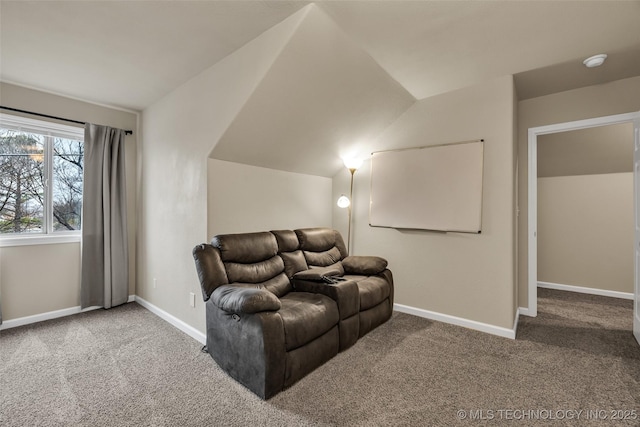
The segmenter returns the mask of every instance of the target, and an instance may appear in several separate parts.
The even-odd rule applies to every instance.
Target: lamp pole
[[[353,204],[353,189],[354,175],[357,169],[358,168],[349,168],[350,174],[351,174],[350,181],[350,190],[349,197],[350,203],[348,209],[348,230],[347,249],[350,256],[351,227],[352,210]]]
[[[351,232],[352,209],[353,205],[353,195],[354,175],[356,171],[362,164],[363,160],[356,158],[350,158],[348,159],[343,159],[344,165],[349,171],[351,176],[350,179],[350,188],[348,204],[342,202],[344,206],[340,207],[348,207],[348,226],[347,247],[347,251],[350,252]]]

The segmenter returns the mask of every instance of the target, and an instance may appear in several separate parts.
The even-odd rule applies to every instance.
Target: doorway
[[[538,208],[538,166],[537,162],[538,146],[538,136],[556,133],[624,123],[634,123],[634,131],[635,137],[634,152],[638,151],[639,140],[640,112],[639,112],[569,122],[532,128],[528,129],[528,161],[529,165],[528,176],[528,306],[527,315],[535,317],[537,313],[537,294],[538,276],[537,272],[538,264],[537,253],[538,245],[537,240]],[[636,273],[634,288],[635,300],[634,316],[640,316],[638,306],[639,293],[638,284],[638,277]],[[639,170],[634,165],[634,182],[637,182]],[[640,261],[636,255],[635,260],[635,270],[638,271],[638,265]],[[634,218],[637,218],[638,210],[637,204]],[[639,242],[636,241],[636,249]],[[634,317],[634,329],[636,320]]]

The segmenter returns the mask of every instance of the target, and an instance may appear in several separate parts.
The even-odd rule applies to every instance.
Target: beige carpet
[[[96,311],[0,332],[0,426],[272,426],[335,425],[363,426],[542,425],[640,425],[640,348],[632,337],[632,301],[540,289],[538,318],[521,318],[517,340],[509,340],[400,313],[289,389],[264,403],[222,372],[209,356],[200,352],[200,344],[134,303],[106,311]],[[612,420],[617,416],[637,419]]]

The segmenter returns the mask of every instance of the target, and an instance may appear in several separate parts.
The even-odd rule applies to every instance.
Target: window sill
[[[66,234],[54,235],[35,235],[37,236],[21,235],[0,237],[0,247],[24,246],[35,245],[57,244],[70,243],[79,243],[81,240],[81,233],[64,233]]]

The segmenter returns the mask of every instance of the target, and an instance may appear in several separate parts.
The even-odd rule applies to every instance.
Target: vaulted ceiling
[[[640,32],[638,28],[640,1],[565,1],[551,2],[529,1],[325,1],[315,2],[339,27],[350,44],[357,45],[410,94],[418,99],[467,86],[508,74],[515,74],[520,99],[640,74]],[[2,1],[0,5],[0,80],[101,103],[137,110],[142,110],[265,31],[306,6],[310,2],[294,1]],[[598,70],[586,70],[581,63],[585,57],[602,52],[610,54],[609,61]]]
[[[355,154],[344,150],[354,150],[358,145],[366,146],[400,115],[414,103],[415,99],[378,64],[370,55],[343,33],[333,20],[315,5],[309,5],[288,20],[294,19],[295,31],[287,38],[279,41],[282,45],[275,59],[227,130],[214,147],[211,156],[218,159],[288,171],[331,177],[342,167],[341,157],[351,157]],[[279,25],[292,25],[288,22]]]

